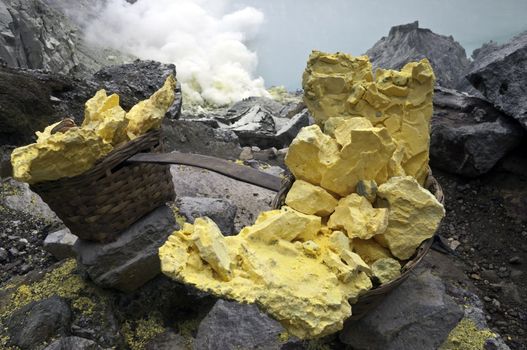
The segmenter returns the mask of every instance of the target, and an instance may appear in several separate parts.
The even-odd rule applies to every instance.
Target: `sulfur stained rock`
[[[389,282],[395,279],[401,275],[400,271],[401,267],[400,263],[396,260],[392,258],[382,258],[374,262],[371,267],[373,275],[377,278],[381,285]]]
[[[160,127],[162,121],[167,111],[174,102],[175,96],[176,81],[172,74],[170,75],[165,82],[162,88],[157,91],[147,100],[142,101],[132,107],[130,111],[126,114],[126,118],[128,121],[127,131],[128,138],[133,139],[146,132],[152,129]]]
[[[329,216],[334,210],[338,200],[321,187],[313,185],[303,180],[296,180],[293,184],[286,197],[285,202],[289,207],[308,215]]]
[[[357,183],[362,180],[374,180],[378,183],[383,183],[391,176],[389,169],[390,161],[395,150],[396,146],[386,128],[382,127],[378,128],[371,125],[372,124],[363,118],[351,118],[342,122],[336,127],[335,133],[343,143],[338,160],[329,166],[326,171],[322,174],[321,186],[330,191],[337,193],[343,197],[355,191]],[[341,132],[342,136],[338,136]]]
[[[313,51],[309,58],[303,77],[304,101],[318,124],[322,124],[332,118],[351,118],[359,116],[368,119],[376,127],[385,126],[398,145],[402,163],[401,165],[407,175],[414,176],[422,185],[428,172],[428,163],[429,131],[432,112],[432,97],[435,77],[428,60],[424,59],[419,62],[408,63],[399,71],[378,69],[374,80],[371,70],[371,64],[366,56],[354,57],[342,53],[330,54]]]
[[[346,231],[348,237],[353,238],[369,239],[376,235],[383,233],[386,229],[388,224],[388,210],[384,208],[373,208],[371,204],[366,198],[354,193],[344,198],[340,199],[334,213],[329,217],[328,226],[332,229],[342,229]]]
[[[319,185],[324,174],[330,166],[336,163],[339,158],[339,148],[337,142],[329,136],[323,133],[318,125],[313,125],[304,128],[300,131],[289,147],[288,153],[285,158],[285,163],[294,175],[296,179],[304,180],[315,185]]]
[[[91,168],[98,159],[109,153],[112,149],[111,145],[101,142],[100,139],[94,131],[80,128],[72,128],[63,133],[58,133],[51,135],[47,138],[41,137],[38,142],[27,146],[16,148],[11,155],[11,161],[13,165],[13,174],[16,179],[32,184],[44,181],[54,180],[66,176],[75,176],[80,174]]]
[[[312,338],[333,333],[341,329],[343,322],[351,313],[350,302],[356,301],[358,296],[372,287],[371,282],[363,267],[352,257],[343,261],[338,254],[328,248],[328,237],[321,234],[320,217],[299,213],[287,207],[281,209],[261,213],[254,225],[244,228],[239,235],[226,237],[217,234],[216,228],[207,219],[202,226],[203,230],[197,230],[195,225],[186,224],[182,230],[174,232],[160,249],[159,254],[163,273],[175,279],[219,296],[247,303],[256,303],[286,328],[290,334],[303,338]],[[203,258],[210,255],[223,255],[229,263],[231,273],[229,279],[223,279],[214,266]],[[209,246],[222,247],[219,253],[202,255],[196,242],[211,239]],[[348,255],[354,254],[347,250]]]
[[[367,263],[371,265],[376,261],[383,258],[391,258],[392,256],[389,250],[381,245],[373,239],[364,240],[360,239],[354,239],[352,242],[353,251],[360,255],[363,260]]]
[[[387,205],[389,211],[388,226],[383,234],[375,236],[376,241],[389,248],[392,254],[396,257],[402,260],[410,258],[415,252],[418,246],[425,240],[433,236],[441,220],[445,214],[444,208],[430,192],[420,186],[414,178],[409,176],[405,177],[393,177],[387,182],[378,187],[378,197],[386,202],[380,204]]]

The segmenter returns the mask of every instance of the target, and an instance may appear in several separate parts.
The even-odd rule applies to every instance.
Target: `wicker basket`
[[[433,237],[423,242],[417,250],[414,256],[405,263],[401,270],[401,275],[396,279],[390,282],[368,291],[359,297],[358,301],[352,305],[353,314],[348,320],[348,322],[357,320],[363,317],[369,311],[378,306],[388,294],[408,278],[410,274],[422,260],[431,247],[433,242]],[[272,204],[273,208],[277,209],[284,205],[286,196],[294,181],[293,175],[287,175],[282,182],[282,187],[274,199]],[[430,170],[425,186],[432,194],[434,194],[440,203],[444,204],[444,196],[440,185],[432,175]]]
[[[161,152],[160,131],[155,129],[115,149],[106,156],[98,161],[93,168],[78,176],[40,183],[32,185],[31,189],[42,197],[42,198],[73,233],[82,239],[103,242],[109,242],[115,240],[120,232],[148,213],[166,202],[174,199],[175,194],[169,167],[165,165],[151,164],[124,164],[126,159],[139,152]]]

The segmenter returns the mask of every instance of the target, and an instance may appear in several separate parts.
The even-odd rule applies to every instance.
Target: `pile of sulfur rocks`
[[[93,167],[96,161],[107,155],[115,148],[155,128],[159,128],[163,118],[175,99],[176,79],[170,75],[165,82],[164,86],[156,92],[147,100],[142,101],[131,108],[129,112],[124,111],[119,104],[119,96],[115,94],[107,96],[105,89],[98,91],[95,96],[86,102],[84,119],[81,126],[69,125],[69,127],[60,128],[62,121],[47,127],[43,132],[37,132],[37,139],[36,143],[14,149],[11,158],[14,178],[21,181],[31,184],[79,175]]]
[[[419,245],[434,234],[445,212],[443,207],[429,191],[422,187],[428,174],[428,151],[434,75],[427,60],[408,64],[400,71],[378,69],[374,79],[368,57],[354,57],[344,54],[327,54],[315,51],[310,57],[303,78],[306,102],[317,123],[302,129],[290,146],[285,161],[296,180],[288,193],[283,208],[260,213],[254,225],[243,228],[237,236],[224,237],[215,223],[209,218],[199,218],[172,234],[159,251],[163,274],[216,295],[241,302],[256,303],[281,323],[289,333],[300,338],[313,338],[333,333],[341,329],[344,321],[352,314],[352,304],[375,283],[384,284],[398,277],[403,264],[414,255]]]

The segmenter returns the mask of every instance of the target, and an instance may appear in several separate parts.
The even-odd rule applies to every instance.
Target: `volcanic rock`
[[[53,255],[56,259],[60,260],[76,256],[75,245],[77,243],[78,237],[74,235],[66,228],[50,233],[45,239],[43,243],[44,249]]]
[[[103,287],[129,291],[136,289],[154,277],[160,272],[159,259],[157,255],[158,249],[172,232],[178,229],[172,210],[167,207],[163,206],[148,214],[120,234],[115,242],[107,243],[102,243],[79,240],[75,248],[78,253],[78,259],[79,267],[83,269],[95,283]]]
[[[439,348],[450,332],[463,316],[463,309],[446,293],[445,286],[440,279],[434,276],[429,271],[423,271],[419,273],[411,274],[409,279],[387,296],[385,301],[376,308],[370,311],[360,320],[346,322],[340,334],[340,340],[358,350],[377,349],[395,350],[400,349],[413,349],[434,350]]]
[[[91,340],[75,336],[71,336],[69,337],[65,337],[55,341],[45,348],[44,350],[73,350],[71,349],[80,350],[104,350],[97,343]]]
[[[194,349],[205,350],[226,349],[224,350],[247,349],[264,349],[268,350],[281,348],[285,342],[280,340],[280,334],[285,331],[281,325],[261,311],[254,305],[246,305],[228,301],[218,300],[214,306],[200,324],[194,345]]]
[[[187,120],[171,120],[165,119],[162,125],[162,133],[163,143],[166,152],[175,151],[186,153],[193,153],[212,156],[227,159],[236,159],[241,151],[240,143],[238,137],[233,131],[221,128],[214,128],[201,121]]]
[[[69,328],[71,320],[71,311],[66,301],[58,296],[54,296],[37,302],[33,302],[25,306],[14,312],[8,320],[6,325],[10,336],[10,341],[12,345],[16,345],[22,349],[33,349],[41,343],[55,336],[65,335],[69,333]]]
[[[434,115],[432,119],[431,134],[430,159],[432,166],[454,173],[472,177],[481,175],[487,172],[501,159],[520,143],[525,133],[521,126],[509,117],[498,110],[485,100],[455,91],[437,87],[434,93]]]
[[[178,209],[178,214],[183,215],[188,222],[193,223],[196,218],[205,216],[211,218],[219,227],[223,235],[229,235],[234,234],[234,219],[238,208],[229,200],[217,198],[195,197],[179,197],[176,202],[176,206]]]
[[[446,87],[455,88],[463,77],[469,66],[470,62],[467,58],[464,48],[451,36],[445,36],[434,33],[429,29],[419,28],[419,23],[416,21],[412,23],[392,27],[387,37],[383,37],[371,48],[365,54],[369,56],[374,69],[380,68],[387,69],[400,69],[409,62],[416,61],[427,58],[433,68],[437,84]]]
[[[527,67],[527,31],[515,37],[510,41],[502,45],[490,44],[486,45],[480,50],[475,52],[474,61],[466,77],[473,85],[477,89],[493,104],[505,113],[516,119],[523,127],[527,129],[527,95],[525,92],[525,87],[527,83],[527,70],[523,68]]]

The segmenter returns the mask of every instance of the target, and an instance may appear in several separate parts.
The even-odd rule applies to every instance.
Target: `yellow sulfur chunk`
[[[372,271],[368,264],[357,254],[346,250],[341,253],[341,259],[345,261],[348,266],[352,267],[358,271],[366,273],[368,275],[372,275]]]
[[[261,213],[257,219],[255,224],[251,226],[245,227],[240,231],[239,235],[252,241],[258,241],[267,244],[281,240],[290,242],[296,239],[301,239],[305,241],[314,240],[321,227],[321,218],[314,215],[306,215],[287,207],[283,207],[279,210],[274,210]]]
[[[321,187],[313,185],[303,180],[296,180],[293,184],[286,197],[285,202],[288,206],[298,211],[309,215],[328,216],[334,211],[337,201],[334,197]]]
[[[31,144],[27,146],[16,148],[11,155],[11,161],[13,165],[14,178],[32,184],[45,181],[55,180],[65,176],[64,174],[71,176],[79,175],[92,167],[98,159],[109,153],[112,149],[111,145],[102,143],[97,135],[92,130],[85,130],[78,128],[72,128],[63,133],[58,133],[51,135],[47,138],[41,137],[39,143]]]
[[[351,131],[361,129],[369,129],[373,128],[372,123],[368,120],[359,116],[356,117],[348,118],[339,117],[331,118],[325,121],[324,126],[324,132],[329,135],[336,139],[337,143],[338,143],[342,146],[349,144],[351,140]]]
[[[386,245],[394,256],[402,260],[410,258],[415,252],[418,246],[425,240],[432,237],[437,229],[441,220],[445,214],[444,208],[430,192],[419,185],[413,177],[408,176],[406,177],[394,177],[384,184],[380,185],[378,191],[378,197],[386,201],[389,211],[388,226],[383,234],[377,237],[378,240]]]
[[[208,218],[200,222],[198,218],[195,225],[186,223],[182,230],[174,232],[159,250],[162,272],[170,277],[216,295],[243,302],[256,303],[264,310],[282,323],[289,333],[301,338],[311,338],[331,334],[341,329],[344,321],[351,315],[350,302],[355,302],[359,296],[372,287],[369,277],[356,264],[348,265],[327,248],[326,241],[318,236],[311,240],[297,240],[299,236],[313,236],[310,234],[286,233],[291,230],[298,232],[303,229],[293,227],[281,228],[282,220],[290,215],[308,216],[286,208],[261,213],[255,225],[247,227],[237,236],[224,237],[219,234],[216,226],[211,224]],[[225,257],[219,260],[230,262],[230,278],[227,280],[220,277],[210,262],[210,255]],[[207,243],[207,247],[225,247],[226,252],[222,249],[207,249],[215,254],[205,254],[200,250],[198,236]],[[267,227],[272,233],[267,233],[263,227]],[[304,223],[295,221],[305,228]],[[289,242],[294,238],[295,242]],[[329,261],[330,267],[325,261]]]
[[[329,136],[324,134],[318,125],[314,125],[302,128],[290,145],[285,160],[286,165],[291,171],[296,179],[303,180],[315,185],[319,185],[322,179],[323,174],[327,171],[328,168],[339,160],[339,148],[337,142]]]
[[[368,127],[364,121],[358,122],[362,118],[351,118],[350,120],[340,124],[335,131],[337,133],[342,129],[349,130],[345,133],[349,135],[349,141],[343,145],[339,159],[328,167],[327,171],[323,173],[321,184],[322,187],[341,196],[345,196],[355,191],[357,183],[361,180],[374,180],[378,183],[383,183],[389,178],[388,166],[396,147],[386,128]]]
[[[343,251],[349,250],[351,249],[350,240],[342,231],[333,231],[329,237],[329,240],[328,247],[338,254],[341,255]]]
[[[128,136],[131,140],[152,129],[159,127],[167,111],[173,103],[175,98],[175,94],[176,80],[171,74],[165,82],[162,88],[157,91],[147,100],[142,101],[132,107],[130,111],[126,114],[126,118],[128,121],[128,125],[126,130]]]
[[[333,118],[353,118],[359,116],[367,119],[376,127],[385,127],[399,146],[400,167],[395,163],[391,165],[392,176],[412,175],[422,185],[428,173],[428,156],[430,124],[432,113],[432,99],[435,77],[427,59],[406,64],[400,71],[377,69],[375,79],[372,78],[371,65],[366,56],[354,57],[342,53],[330,54],[314,51],[309,58],[303,77],[304,100],[310,111],[319,125],[324,125],[327,132],[331,135],[333,126],[324,124]]]
[[[370,202],[364,197],[354,194],[352,194],[339,201],[334,213],[329,217],[328,226],[332,229],[344,229],[349,237],[354,238],[368,239],[385,231],[388,224],[388,211],[384,208],[373,208]]]
[[[129,141],[125,131],[129,121],[125,118],[126,112],[119,106],[119,96],[115,94],[108,96],[103,88],[97,92],[94,97],[89,100],[85,103],[84,120],[81,128],[94,130],[101,138],[104,142],[112,144],[114,147],[123,142]]]
[[[392,257],[390,251],[381,245],[373,239],[366,240],[358,239],[354,239],[352,242],[353,249],[356,253],[360,255],[363,260],[370,265],[379,259]]]
[[[392,258],[383,258],[374,262],[371,267],[374,276],[378,279],[381,284],[387,283],[395,279],[401,275],[401,267],[400,263],[396,260]]]
[[[194,223],[194,243],[198,250],[200,257],[209,264],[216,273],[224,280],[229,280],[232,278],[231,263],[225,243],[221,238],[223,238],[222,234],[217,225],[209,218],[205,217],[206,218],[197,218]]]

